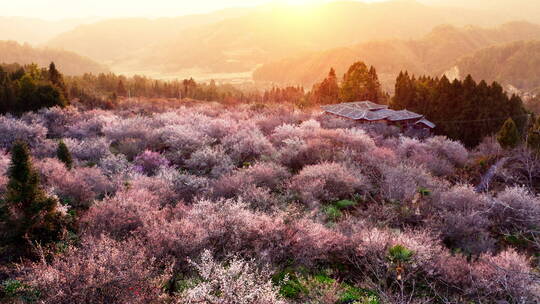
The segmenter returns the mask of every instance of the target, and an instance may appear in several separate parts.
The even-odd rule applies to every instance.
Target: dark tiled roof
[[[415,123],[416,124],[423,124],[430,128],[432,128],[432,129],[436,127],[436,125],[430,121],[424,118]]]
[[[382,120],[387,120],[393,122],[418,120],[417,124],[421,123],[431,128],[435,128],[434,124],[425,119],[423,115],[406,110],[397,111],[389,109],[387,105],[381,105],[368,101],[362,101],[360,102],[353,102],[330,105],[321,107],[324,111],[335,115],[355,120],[377,121]]]
[[[360,101],[356,102],[345,103],[323,106],[322,107],[325,111],[330,112],[336,114],[338,114],[333,112],[345,113],[343,114],[350,113],[347,111],[372,111],[386,109],[389,107],[385,105],[381,105],[368,101]]]
[[[425,116],[416,113],[405,110],[400,110],[402,111],[394,111],[394,114],[390,115],[388,118],[389,121],[401,121],[408,120],[421,119]]]

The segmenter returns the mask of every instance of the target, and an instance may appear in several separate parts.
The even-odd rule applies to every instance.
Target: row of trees
[[[67,105],[67,93],[62,74],[56,68],[55,64],[51,63],[48,69],[41,69],[34,65],[23,66],[15,65],[8,65],[0,66],[0,114],[13,113],[18,114],[29,111],[33,111],[44,107],[61,106]]]
[[[437,124],[436,132],[446,135],[453,139],[459,140],[469,146],[475,146],[486,136],[497,133],[508,118],[512,118],[522,135],[528,118],[522,99],[515,95],[509,97],[500,84],[495,82],[489,86],[485,81],[476,82],[469,74],[463,81],[458,80],[450,81],[444,75],[441,79],[424,76],[417,78],[406,73],[400,73],[397,79],[395,89],[395,95],[391,102],[391,107],[398,110],[407,109],[424,115],[429,119]]]
[[[388,96],[382,90],[375,68],[366,66],[364,62],[357,62],[351,66],[347,73],[343,76],[343,80],[340,84],[333,68],[329,73],[328,77],[318,84],[314,86],[312,91],[306,91],[300,86],[274,87],[262,91],[254,90],[242,90],[227,84],[216,84],[215,80],[208,83],[199,83],[192,79],[165,81],[155,80],[142,76],[125,77],[110,73],[97,75],[87,74],[80,77],[72,77],[68,78],[69,91],[71,96],[83,99],[92,91],[100,95],[118,97],[128,97],[189,98],[201,100],[237,103],[249,102],[258,103],[291,103],[304,106],[335,103],[339,101],[346,102],[360,100],[370,100],[375,102],[386,103]]]
[[[339,101],[343,102],[362,101],[367,100],[379,103],[385,104],[387,100],[388,96],[382,89],[376,70],[373,66],[369,67],[363,62],[355,62],[343,76],[343,81],[339,83],[334,69],[332,68],[327,76],[321,83],[314,85],[311,96],[311,101],[315,104],[331,104]]]
[[[102,73],[97,75],[89,74],[85,74],[81,76],[68,77],[66,81],[69,88],[70,96],[81,99],[83,101],[88,100],[90,96],[97,96],[115,101],[117,97],[171,98],[189,98],[198,100],[231,102],[238,102],[261,101],[262,97],[246,90],[242,90],[230,84],[218,84],[213,80],[207,83],[196,82],[193,78],[180,80],[157,80],[137,75],[130,77],[108,73],[106,74]]]

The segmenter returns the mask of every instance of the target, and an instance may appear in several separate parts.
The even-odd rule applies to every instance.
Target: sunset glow
[[[228,8],[248,7],[252,7],[260,5],[279,4],[292,5],[296,6],[301,5],[311,5],[337,1],[335,0],[200,0],[195,2],[191,1],[177,0],[158,0],[152,1],[130,0],[117,0],[113,1],[103,0],[81,0],[76,2],[68,0],[51,0],[47,1],[37,0],[27,0],[23,1],[13,1],[8,5],[2,7],[2,14],[9,16],[34,17],[44,19],[64,19],[94,17],[170,17],[198,13],[206,13]],[[388,0],[359,0],[358,2],[374,3]]]

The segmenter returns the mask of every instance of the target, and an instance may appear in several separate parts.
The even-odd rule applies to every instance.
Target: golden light
[[[336,1],[334,0],[277,0],[276,3],[298,6],[316,4],[320,4],[322,3]],[[386,1],[388,0],[356,0],[360,2],[370,3]]]

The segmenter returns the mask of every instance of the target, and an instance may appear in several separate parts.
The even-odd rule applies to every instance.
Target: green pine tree
[[[1,231],[0,243],[3,247],[12,249],[16,256],[24,255],[28,255],[31,244],[35,243],[46,244],[56,241],[60,238],[62,230],[62,217],[57,211],[57,200],[46,195],[41,187],[38,173],[35,170],[32,165],[29,151],[25,142],[16,142],[13,146],[11,152],[11,164],[8,172],[9,178],[6,195],[2,203],[3,217]]]
[[[63,162],[68,169],[72,169],[73,163],[73,159],[71,154],[68,148],[65,143],[61,140],[58,145],[57,151],[56,151],[58,159]]]
[[[497,135],[497,139],[499,143],[503,148],[508,149],[514,148],[518,146],[520,139],[519,133],[516,124],[510,117],[504,124],[501,128]]]
[[[337,81],[337,77],[334,69],[332,68],[329,73],[327,77],[321,83],[314,85],[312,98],[316,104],[329,104],[338,103],[339,95],[339,86]]]
[[[340,93],[340,99],[342,102],[363,101],[369,100],[376,103],[381,101],[384,97],[381,89],[381,85],[378,78],[377,73],[374,67],[368,68],[366,64],[362,62],[355,62],[349,69],[345,75],[344,75]]]
[[[531,126],[528,131],[528,136],[527,141],[528,147],[536,152],[540,152],[540,117],[538,117]]]

